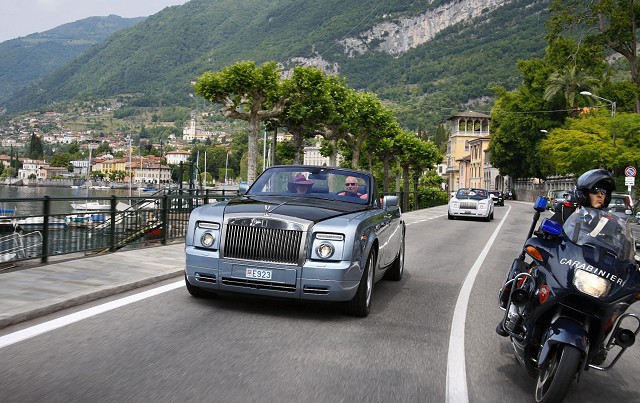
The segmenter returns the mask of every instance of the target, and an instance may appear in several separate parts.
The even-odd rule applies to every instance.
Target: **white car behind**
[[[476,188],[460,188],[450,200],[448,206],[448,217],[451,221],[457,217],[482,218],[485,222],[492,220],[494,215],[494,203],[493,199],[487,190]]]

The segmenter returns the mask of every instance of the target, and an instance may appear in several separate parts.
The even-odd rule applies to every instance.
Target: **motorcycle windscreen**
[[[635,245],[632,233],[626,221],[616,215],[604,210],[581,207],[568,217],[563,226],[563,231],[569,240],[579,246],[589,245],[594,247],[606,249],[615,255],[619,260],[626,261],[633,260],[635,253]]]

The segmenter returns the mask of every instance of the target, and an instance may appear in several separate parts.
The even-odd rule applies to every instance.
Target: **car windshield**
[[[565,198],[565,197],[568,193],[568,191],[564,190],[558,190],[550,192],[550,197],[553,198]]]
[[[488,195],[487,191],[483,189],[464,188],[458,190],[456,194],[456,199],[473,199],[477,200],[486,199]]]
[[[635,247],[631,230],[625,220],[616,215],[604,210],[589,208],[580,208],[570,215],[563,226],[563,230],[570,241],[578,245],[588,245],[596,247],[603,247],[612,251],[622,260],[632,260],[635,253]]]
[[[285,167],[272,167],[262,173],[247,191],[246,196],[280,196],[284,195],[302,198],[323,198],[361,204],[367,204],[370,196],[370,180],[368,176],[360,172],[333,168],[301,166],[287,166]]]

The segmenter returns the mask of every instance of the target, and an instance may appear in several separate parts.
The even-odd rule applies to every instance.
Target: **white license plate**
[[[246,277],[249,278],[268,280],[272,280],[272,270],[256,269],[251,268],[247,268],[246,271]]]

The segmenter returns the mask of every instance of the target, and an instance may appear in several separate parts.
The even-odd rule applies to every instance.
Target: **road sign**
[[[630,176],[626,176],[628,177],[625,177],[625,185],[628,186],[634,186],[635,184],[635,177]]]
[[[635,177],[637,172],[636,168],[632,166],[629,166],[625,168],[625,176],[628,177]]]

